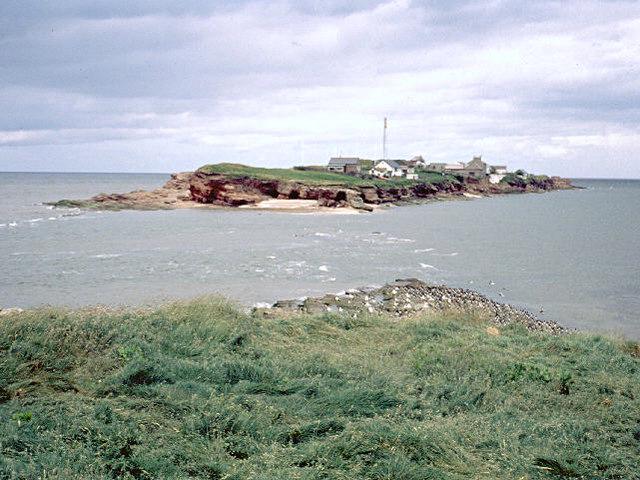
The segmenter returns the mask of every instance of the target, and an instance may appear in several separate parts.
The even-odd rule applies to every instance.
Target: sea
[[[47,305],[73,307],[93,305],[144,306],[219,293],[247,306],[259,303],[341,291],[356,287],[380,285],[398,278],[418,278],[425,281],[476,290],[496,300],[526,308],[543,319],[554,320],[572,328],[640,338],[640,180],[574,180],[585,189],[538,194],[508,195],[461,201],[446,201],[384,209],[372,214],[343,215],[231,210],[196,210],[103,212],[52,208],[43,204],[51,200],[88,198],[98,193],[122,192],[159,187],[170,177],[166,174],[0,173],[0,307],[26,308]]]

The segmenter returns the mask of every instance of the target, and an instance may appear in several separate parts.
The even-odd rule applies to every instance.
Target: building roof
[[[465,168],[464,164],[460,163],[455,163],[457,164],[445,164],[445,169],[452,170],[461,170]]]
[[[465,165],[465,168],[470,169],[482,169],[486,168],[487,164],[483,162],[480,156],[476,156],[478,157],[474,157],[472,161],[471,161]]]
[[[356,157],[332,157],[334,158],[330,158],[329,165],[332,166],[359,165],[360,159]]]
[[[402,167],[411,167],[413,166],[415,162],[413,162],[410,160],[394,160]]]
[[[403,167],[400,162],[403,162],[403,160],[397,160],[383,159],[385,160],[380,160],[375,164],[377,165],[381,163],[381,162],[385,162],[388,165],[394,169],[402,169]]]

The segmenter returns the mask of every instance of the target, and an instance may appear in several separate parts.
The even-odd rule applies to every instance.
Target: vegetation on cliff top
[[[453,314],[400,320],[374,316],[355,319],[332,315],[267,318],[247,315],[222,300],[205,299],[142,312],[73,311],[41,309],[3,318],[0,328],[0,478],[74,478],[385,479],[638,478],[640,451],[640,347],[636,344],[585,334],[555,336],[529,332],[515,325],[498,330],[478,318]]]
[[[262,180],[271,180],[296,182],[308,185],[356,187],[377,186],[385,187],[410,186],[419,183],[440,183],[448,181],[456,181],[453,177],[425,172],[421,172],[419,180],[410,180],[403,178],[386,179],[372,178],[367,178],[315,169],[309,170],[277,168],[261,168],[232,163],[209,164],[200,168],[196,171],[208,174],[216,174],[234,178],[254,178]]]

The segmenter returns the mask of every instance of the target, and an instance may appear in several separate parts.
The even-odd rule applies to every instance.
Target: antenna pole
[[[387,139],[387,117],[384,118],[383,137],[383,147],[382,158],[383,160],[387,158],[387,149],[386,145]]]

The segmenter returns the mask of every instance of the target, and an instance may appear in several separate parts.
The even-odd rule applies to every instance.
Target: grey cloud
[[[0,169],[32,160],[35,169],[41,149],[51,144],[62,169],[100,143],[96,160],[113,162],[112,170],[131,169],[130,161],[147,166],[153,157],[169,163],[169,152],[186,151],[190,159],[263,161],[275,165],[290,165],[303,159],[321,161],[337,149],[356,154],[377,155],[379,118],[386,115],[393,119],[391,135],[398,155],[419,153],[453,161],[478,149],[500,158],[517,158],[535,165],[545,156],[567,151],[567,166],[584,151],[582,146],[557,138],[611,132],[626,142],[618,151],[627,153],[640,124],[638,109],[640,83],[635,60],[640,52],[640,6],[632,1],[508,2],[390,0],[385,2],[285,1],[170,2],[166,1],[70,1],[48,2],[6,0],[0,4],[0,112]]]

